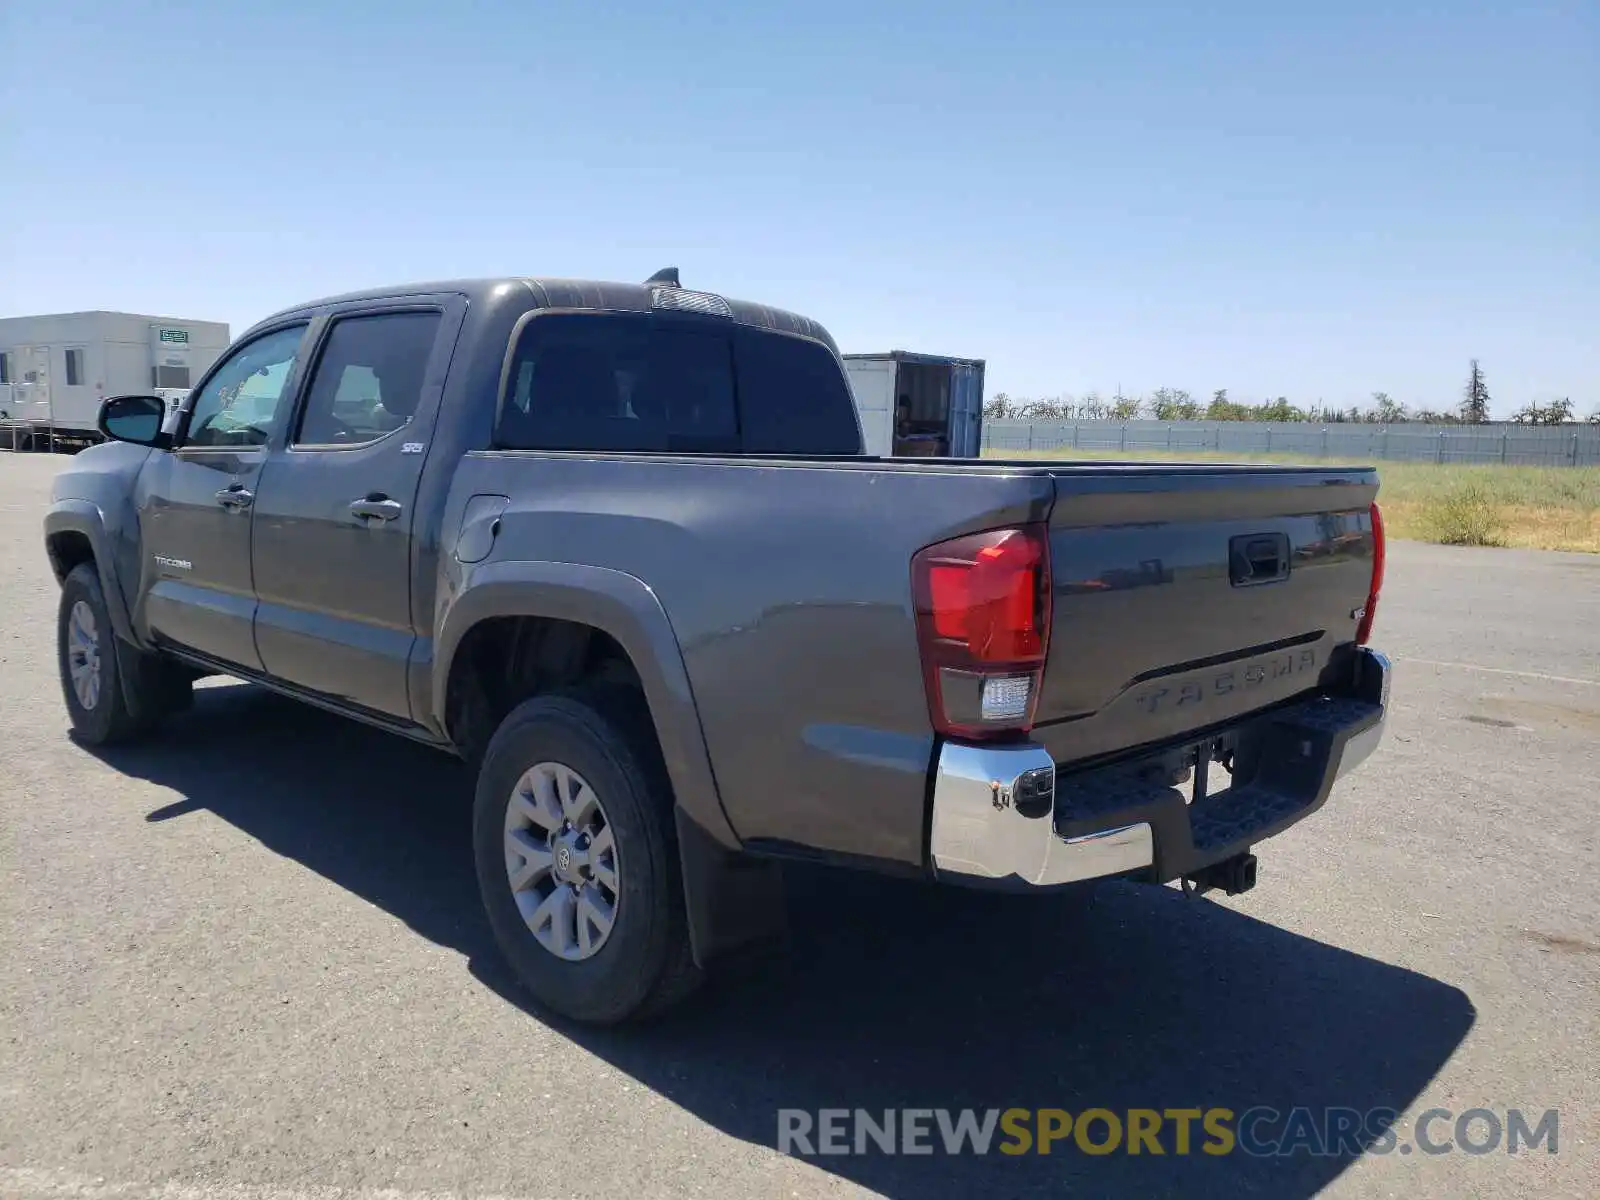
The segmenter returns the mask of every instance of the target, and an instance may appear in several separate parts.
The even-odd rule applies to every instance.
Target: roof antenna
[[[680,288],[679,269],[675,267],[667,267],[657,272],[646,280],[644,286],[651,286]]]

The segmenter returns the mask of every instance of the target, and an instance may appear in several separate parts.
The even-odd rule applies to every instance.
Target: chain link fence
[[[1281,454],[1328,459],[1379,460],[1572,467],[1600,465],[1600,425],[1526,426],[1517,425],[1447,426],[1408,423],[1391,425],[1245,422],[1067,421],[1036,422],[1008,420],[984,423],[984,451],[1204,451],[1227,454]]]

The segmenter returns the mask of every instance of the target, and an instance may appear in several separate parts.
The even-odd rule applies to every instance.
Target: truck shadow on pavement
[[[778,1146],[778,1109],[927,1109],[1058,1109],[1310,1108],[1406,1110],[1472,1028],[1474,1009],[1462,991],[1436,980],[1288,932],[1219,903],[1187,901],[1174,890],[1114,884],[1047,899],[948,890],[812,868],[790,873],[790,936],[785,946],[725,969],[684,1009],[650,1026],[599,1032],[548,1018],[522,995],[499,958],[479,906],[467,822],[471,783],[449,758],[250,687],[203,687],[193,711],[152,744],[95,752],[114,769],[176,790],[185,798],[147,815],[155,823],[204,809],[463,955],[479,981],[718,1130],[762,1147]],[[931,1156],[871,1153],[810,1159],[817,1168],[888,1196],[925,1197],[1059,1193],[1313,1196],[1358,1157],[1352,1144],[1320,1156],[1205,1155],[1197,1122],[1189,1155],[1167,1155],[1085,1154],[1067,1138],[1045,1155],[945,1155],[935,1129]]]

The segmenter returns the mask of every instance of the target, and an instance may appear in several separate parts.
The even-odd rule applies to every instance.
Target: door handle
[[[401,515],[403,507],[400,503],[381,494],[374,494],[353,502],[349,506],[350,511],[356,518],[383,521],[390,521]]]
[[[1249,586],[1282,581],[1288,577],[1291,557],[1288,535],[1280,533],[1236,537],[1230,540],[1230,581],[1235,586]]]
[[[231,511],[239,511],[247,508],[253,503],[254,495],[240,484],[234,484],[229,487],[217,492],[215,498],[221,506]]]

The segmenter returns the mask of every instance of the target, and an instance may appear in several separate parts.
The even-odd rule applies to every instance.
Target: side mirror
[[[102,403],[97,424],[100,432],[109,439],[164,449],[170,445],[171,437],[162,430],[166,415],[166,406],[160,397],[149,395],[125,395],[108,398]]]

